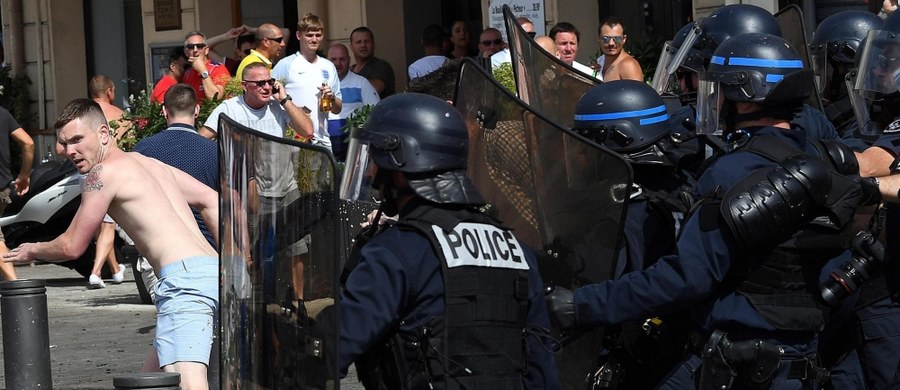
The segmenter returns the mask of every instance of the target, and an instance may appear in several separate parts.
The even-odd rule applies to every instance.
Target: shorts
[[[106,214],[102,222],[105,223],[115,223],[115,222],[109,214]]]
[[[208,365],[210,353],[216,330],[219,294],[219,261],[217,257],[197,256],[187,258],[170,264],[157,271],[159,279],[156,295],[157,319],[156,337],[154,342],[161,367],[178,362],[198,362]]]

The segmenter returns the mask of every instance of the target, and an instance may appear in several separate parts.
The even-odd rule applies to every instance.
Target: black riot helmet
[[[860,42],[864,39],[870,30],[880,29],[882,25],[882,19],[869,11],[851,10],[833,14],[822,21],[815,31],[811,48],[823,48],[830,61],[848,64],[854,63],[856,53],[860,46]]]
[[[594,140],[634,162],[659,163],[660,154],[658,149],[654,152],[651,148],[658,140],[671,133],[666,107],[660,97],[653,88],[642,82],[633,80],[617,80],[598,85],[587,91],[581,98],[576,106],[573,130]]]
[[[438,203],[471,204],[483,204],[483,200],[465,175],[468,152],[468,132],[466,124],[457,109],[445,101],[430,95],[414,93],[405,93],[391,96],[376,104],[363,127],[352,130],[347,162],[341,186],[341,198],[351,200],[368,200],[368,186],[379,178],[372,172],[382,173],[396,171],[405,173],[411,191],[423,198]]]
[[[800,55],[792,45],[780,37],[763,33],[750,33],[733,37],[718,47],[711,58],[709,68],[700,84],[708,83],[700,89],[709,92],[698,96],[698,115],[704,132],[717,129],[720,119],[729,119],[728,102],[748,102],[759,103],[765,109],[753,117],[764,116],[785,119],[792,118],[794,110],[802,105],[810,95],[814,84],[812,71],[804,69],[804,65]],[[730,119],[753,119],[747,117]]]
[[[854,62],[862,43],[869,31],[879,29],[883,21],[876,15],[870,12],[857,10],[850,10],[837,13],[830,16],[821,22],[814,34],[813,41],[810,45],[810,50],[812,66],[816,76],[816,83],[820,92],[830,96],[832,100],[844,91],[844,76],[850,68],[854,67]],[[830,91],[836,91],[833,93],[825,93]]]
[[[721,7],[704,19],[701,25],[702,33],[698,41],[693,45],[704,59],[708,62],[718,47],[731,38],[745,33],[764,33],[781,37],[781,30],[775,17],[769,11],[757,6],[746,4],[734,4]]]
[[[696,23],[693,28],[678,35],[675,39],[684,39],[666,69],[671,76],[680,68],[686,68],[698,73],[706,69],[713,54],[720,45],[731,37],[747,33],[766,33],[777,36],[781,36],[781,30],[775,16],[760,7],[747,4],[734,4],[720,7],[707,17]]]
[[[678,79],[670,75],[683,76],[676,74],[685,72],[684,68],[696,72],[703,68],[703,60],[698,51],[693,48],[693,43],[700,34],[699,21],[685,24],[675,35],[672,40],[664,43],[663,47],[652,82],[653,88],[660,94],[667,92],[674,92],[679,95],[692,92],[691,88],[684,88],[677,83]],[[680,49],[686,42],[690,45],[682,53],[685,57],[679,60],[679,67],[670,71],[669,67],[675,60]]]

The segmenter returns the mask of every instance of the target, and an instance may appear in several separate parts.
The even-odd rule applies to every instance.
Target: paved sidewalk
[[[47,290],[53,388],[57,390],[82,389],[114,389],[112,377],[139,372],[155,335],[156,312],[153,305],[141,304],[130,267],[126,272],[125,282],[118,285],[112,284],[107,280],[105,289],[90,290],[86,288],[87,280],[68,268],[50,264],[16,266],[18,277],[25,279],[45,279],[47,284]],[[355,371],[352,366],[347,379],[341,381],[341,389],[363,389],[356,379]],[[5,388],[3,358],[0,354],[0,389]]]
[[[46,279],[50,337],[51,369],[54,389],[113,389],[112,378],[120,375],[139,372],[147,353],[152,346],[156,319],[154,305],[141,304],[130,267],[126,272],[126,279],[122,284],[116,285],[107,280],[107,288],[92,290],[86,288],[87,280],[68,268],[50,264],[16,266],[18,277],[25,279]],[[0,378],[5,378],[2,364],[0,364]],[[5,386],[4,380],[0,380],[0,388]]]

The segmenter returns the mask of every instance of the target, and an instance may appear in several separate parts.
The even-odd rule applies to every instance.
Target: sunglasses
[[[602,44],[608,44],[611,40],[615,42],[616,45],[622,45],[622,44],[624,40],[624,36],[600,36],[600,40]]]
[[[271,86],[275,86],[274,85],[276,81],[273,77],[269,79],[265,80],[243,80],[243,82],[247,83],[254,84],[259,88],[261,88],[267,85]]]
[[[284,36],[281,37],[270,37],[265,39],[272,41],[279,43],[283,42]]]
[[[532,32],[534,31],[530,32],[526,32],[526,33],[529,37],[534,38],[536,36],[536,32]]]
[[[499,45],[503,44],[503,40],[502,38],[498,38],[494,40],[488,40],[482,41],[479,43],[484,46]]]
[[[208,46],[204,43],[197,43],[193,44],[186,44],[184,45],[185,49],[191,50],[198,49],[202,49],[207,47]]]

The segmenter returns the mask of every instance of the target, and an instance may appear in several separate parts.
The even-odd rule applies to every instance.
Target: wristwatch
[[[205,71],[200,74],[201,78],[201,79],[205,79],[209,78],[210,75],[208,71]]]
[[[292,97],[288,94],[286,94],[285,98],[281,99],[280,102],[280,103],[283,107],[284,105],[287,101],[292,101]]]

